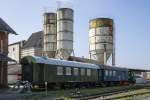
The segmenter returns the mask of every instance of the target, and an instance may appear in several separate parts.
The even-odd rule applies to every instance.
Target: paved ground
[[[42,93],[38,92],[34,93],[36,92],[26,93],[18,93],[19,91],[2,90],[1,88],[0,93],[0,100],[52,100],[50,95],[48,95],[48,96]]]
[[[60,90],[52,91],[48,91],[47,95],[48,94],[47,96],[46,93],[47,92],[42,91],[44,92],[36,92],[24,93],[20,93],[20,90],[14,90],[16,91],[9,89],[0,89],[0,100],[56,100],[51,98],[54,97],[64,97],[68,96],[71,92],[73,90]],[[84,89],[80,90],[81,94],[92,94],[100,92],[108,91],[114,89],[126,88],[130,86],[117,86],[115,87],[107,87],[103,88],[99,87],[99,88]],[[149,99],[145,99],[148,100],[150,100],[150,96]]]
[[[52,100],[50,96],[44,96],[46,97],[40,96],[38,95],[40,94],[24,94],[12,93],[9,93],[5,94],[0,94],[0,100]]]

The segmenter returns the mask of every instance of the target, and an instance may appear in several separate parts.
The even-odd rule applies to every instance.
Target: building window
[[[74,75],[77,76],[78,76],[78,68],[74,68]]]
[[[91,76],[91,69],[87,69],[87,76]]]
[[[13,48],[13,51],[15,51],[15,48]]]
[[[82,68],[81,71],[81,76],[84,76],[85,74],[85,69]]]
[[[110,75],[108,74],[108,70],[105,70],[105,76],[106,76]]]
[[[63,75],[63,67],[59,67],[61,66],[57,67],[57,75]]]
[[[71,68],[70,67],[66,67],[66,75],[71,75]]]

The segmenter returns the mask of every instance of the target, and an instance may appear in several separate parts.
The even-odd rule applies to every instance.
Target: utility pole
[[[104,65],[108,64],[107,63],[107,57],[106,48],[106,44],[102,44],[104,45]]]

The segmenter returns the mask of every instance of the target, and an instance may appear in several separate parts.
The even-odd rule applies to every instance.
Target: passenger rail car
[[[128,70],[127,68],[116,67],[103,65],[98,65],[102,67],[100,67],[101,79],[101,83],[106,84],[104,85],[115,84],[125,84],[129,83]]]
[[[38,57],[33,57],[29,56],[27,57],[26,57],[21,60],[22,68],[22,80],[31,82],[34,84],[38,84],[46,82],[49,84],[54,85],[59,84],[63,85],[63,84],[80,85],[84,83],[93,84],[97,82],[98,80],[98,69],[100,69],[98,65],[92,64],[84,63],[69,61],[54,59],[50,58]]]
[[[88,86],[101,85],[116,84],[126,82],[128,81],[128,69],[101,65],[86,63],[71,61],[61,60],[50,58],[43,57],[27,56],[28,57],[24,57],[21,61],[22,69],[22,80],[32,82],[32,84],[44,84],[44,82],[47,82],[49,86],[59,85],[62,86],[66,85],[66,84],[70,86],[83,86],[81,85]]]

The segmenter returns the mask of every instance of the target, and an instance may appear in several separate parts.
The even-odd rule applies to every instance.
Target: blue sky
[[[150,31],[149,33],[150,25],[150,0],[67,0],[71,2],[72,2],[74,10],[74,45],[75,55],[78,56],[88,56],[89,49],[88,40],[89,20],[98,17],[108,17],[113,18],[115,22],[116,44],[116,64],[120,66],[124,66],[138,68],[143,68],[150,69]],[[16,42],[20,40],[28,39],[28,38],[31,34],[32,33],[37,31],[42,30],[42,28],[43,8],[46,7],[50,10],[56,9],[57,5],[55,0],[0,0],[0,17],[1,17],[19,34],[18,36],[12,35],[10,35],[10,43]],[[62,1],[64,0],[59,0]]]

